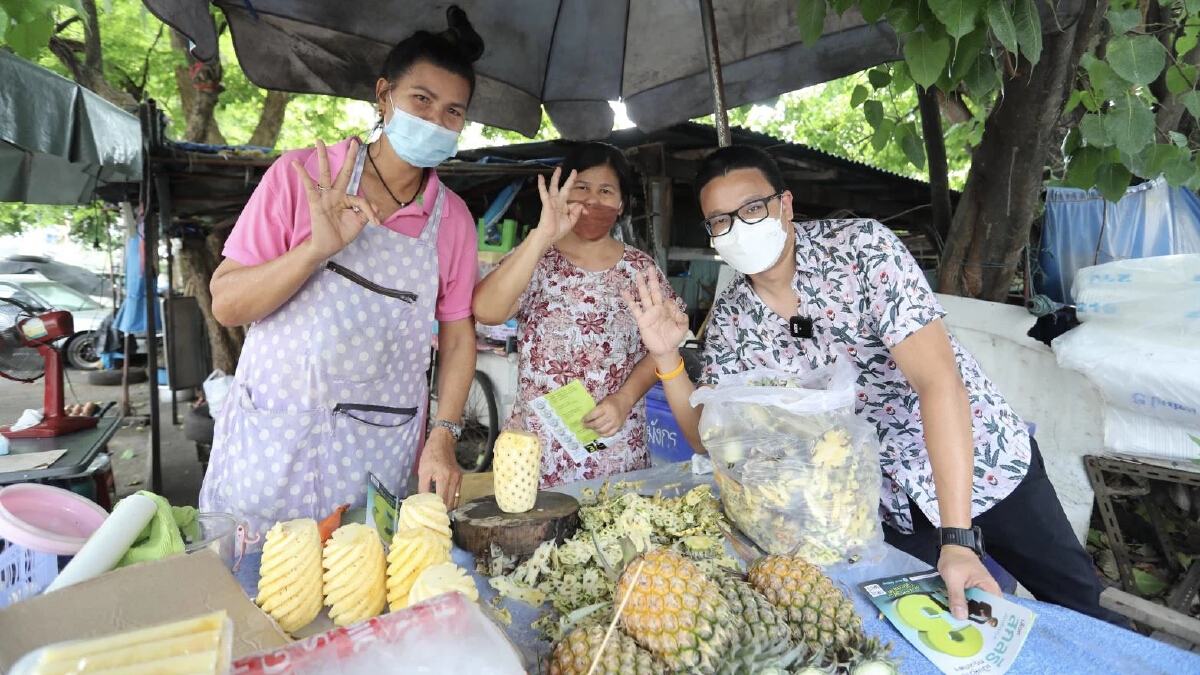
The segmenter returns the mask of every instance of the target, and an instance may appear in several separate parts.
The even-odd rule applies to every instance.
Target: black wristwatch
[[[946,545],[957,545],[971,549],[982,559],[984,555],[983,535],[980,528],[976,526],[969,529],[959,528],[939,528],[939,549]]]

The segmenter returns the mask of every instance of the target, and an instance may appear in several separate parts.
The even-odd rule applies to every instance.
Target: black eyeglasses
[[[768,206],[771,201],[782,196],[783,192],[778,192],[767,197],[748,202],[736,210],[715,216],[704,221],[705,229],[711,237],[719,237],[728,233],[732,228],[735,218],[747,224],[754,224],[765,220],[769,214]]]

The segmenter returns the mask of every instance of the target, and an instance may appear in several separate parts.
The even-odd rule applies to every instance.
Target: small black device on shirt
[[[794,316],[789,321],[791,335],[795,338],[802,339],[809,339],[813,338],[813,331],[814,323],[812,319],[806,317]]]

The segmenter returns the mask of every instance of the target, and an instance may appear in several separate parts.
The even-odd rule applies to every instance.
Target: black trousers
[[[1130,626],[1125,617],[1099,606],[1099,595],[1103,589],[1091,557],[1077,540],[1054,489],[1046,474],[1043,459],[1036,443],[1031,438],[1031,461],[1027,475],[1014,491],[987,511],[973,519],[973,524],[981,528],[986,552],[1039,600],[1061,606],[1124,627]],[[906,535],[885,524],[884,529],[887,543],[935,567],[939,551],[937,530],[914,504],[911,509],[915,532]]]

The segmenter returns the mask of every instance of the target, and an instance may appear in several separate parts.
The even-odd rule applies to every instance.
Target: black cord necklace
[[[372,156],[369,147],[367,155],[372,167],[384,188],[396,204],[402,209],[414,202],[421,193],[427,177],[428,168],[423,168],[421,178],[411,199],[407,201],[401,201],[393,194],[376,165]]]

